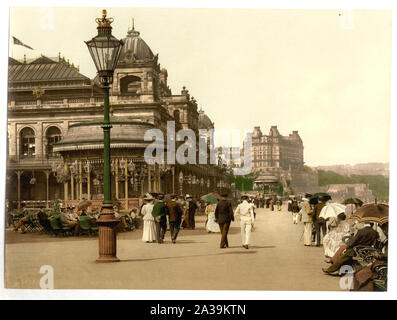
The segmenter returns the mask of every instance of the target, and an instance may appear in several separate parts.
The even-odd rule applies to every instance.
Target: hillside
[[[330,184],[367,184],[369,188],[377,199],[380,201],[389,201],[389,179],[381,175],[352,175],[348,176],[346,175],[342,175],[332,171],[318,170],[318,180],[319,186],[324,186]]]

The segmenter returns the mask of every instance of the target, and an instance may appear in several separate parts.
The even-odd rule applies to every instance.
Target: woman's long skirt
[[[215,214],[216,213],[212,212],[208,214],[208,219],[206,225],[206,231],[209,232],[219,233],[220,232],[220,228],[218,223],[215,222]]]
[[[145,242],[150,242],[157,241],[156,229],[155,222],[151,220],[144,220],[143,232],[142,241]]]

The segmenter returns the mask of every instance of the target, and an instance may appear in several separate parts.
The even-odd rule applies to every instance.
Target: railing
[[[90,98],[76,98],[72,99],[68,99],[67,102],[68,103],[72,104],[77,103],[90,103]]]
[[[138,96],[122,95],[119,95],[121,96],[118,96],[118,100],[140,100],[140,97]]]
[[[98,106],[104,103],[104,99],[101,97],[95,97],[93,98],[78,98],[62,99],[46,100],[42,101],[38,100],[18,101],[11,101],[8,105],[8,109],[34,109],[38,107],[43,108],[51,108],[52,106],[69,107],[81,107],[82,104],[88,106]],[[117,105],[118,103],[123,104],[129,101],[136,102],[138,103],[140,100],[140,96],[117,96],[117,98],[111,103]]]
[[[8,159],[9,165],[14,165],[12,166],[19,165],[27,165],[31,166],[40,165],[50,165],[55,162],[59,161],[61,158],[60,156],[56,156],[47,158],[37,158],[33,156],[31,157],[22,157],[18,159],[18,157],[16,156],[9,156]]]
[[[35,100],[31,100],[29,101],[15,101],[15,105],[36,105],[37,103],[37,101]]]
[[[42,105],[51,104],[51,105],[54,104],[63,104],[63,100],[61,99],[57,99],[59,100],[50,100],[44,101],[43,100]]]

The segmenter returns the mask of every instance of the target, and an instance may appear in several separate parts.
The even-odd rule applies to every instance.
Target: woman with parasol
[[[206,231],[209,233],[213,232],[214,233],[220,233],[220,229],[219,224],[215,222],[215,212],[217,204],[218,201],[216,197],[208,194],[201,197],[201,199],[207,203],[205,210],[205,212],[207,216],[206,227]]]

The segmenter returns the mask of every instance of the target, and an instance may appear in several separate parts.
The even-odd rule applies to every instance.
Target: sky
[[[134,19],[136,28],[154,53],[159,53],[160,65],[168,70],[168,82],[173,94],[179,94],[182,86],[186,86],[190,93],[215,123],[216,130],[240,131],[241,135],[255,126],[260,126],[263,133],[268,134],[272,125],[277,125],[281,135],[289,135],[294,130],[298,131],[304,143],[304,162],[310,166],[375,162],[389,162],[392,28],[392,16],[389,10],[356,10],[352,11],[292,9],[219,9],[106,7],[109,16],[113,18],[113,36],[124,38]],[[33,7],[10,8],[10,34],[35,49],[31,50],[9,43],[9,55],[19,59],[36,57],[42,54],[53,58],[59,54],[80,67],[80,72],[91,78],[95,77],[96,70],[84,42],[96,35],[95,18],[101,16],[102,7]]]

